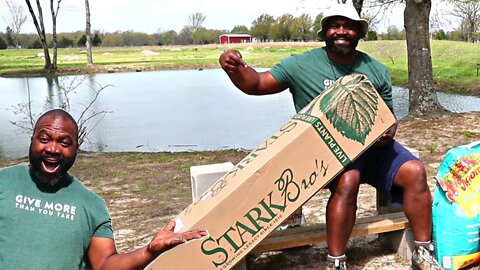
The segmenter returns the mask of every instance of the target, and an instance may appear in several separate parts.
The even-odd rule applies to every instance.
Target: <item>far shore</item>
[[[216,69],[220,68],[218,58],[223,51],[230,49],[235,49],[239,50],[248,64],[255,68],[268,68],[291,54],[300,54],[311,49],[324,46],[324,42],[274,42],[268,43],[220,44],[177,46],[119,47],[112,48],[106,47],[95,47],[93,51],[94,67],[86,67],[86,53],[85,48],[62,48],[58,50],[58,68],[53,72],[43,69],[44,61],[42,56],[43,50],[37,49],[4,50],[0,51],[0,76],[7,78],[32,77],[56,75],[96,74],[107,73],[159,71],[163,70],[193,70]],[[476,74],[476,66],[480,61],[479,45],[465,42],[444,41],[432,40],[431,45],[431,50],[435,89],[442,91],[460,94],[480,96],[480,87],[479,78]],[[408,63],[406,49],[406,44],[404,40],[382,40],[376,41],[360,42],[358,49],[367,53],[387,66],[390,71],[393,84],[397,86],[408,86]]]

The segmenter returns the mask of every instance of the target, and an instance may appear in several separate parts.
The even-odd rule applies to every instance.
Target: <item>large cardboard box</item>
[[[183,231],[200,228],[208,229],[209,236],[183,244],[162,254],[145,269],[151,270],[170,269],[187,270],[230,269],[272,231],[333,178],[340,173],[342,169],[372,144],[395,123],[395,118],[364,75],[352,75],[340,79],[322,94],[316,98],[301,112],[297,114],[269,138],[249,154],[202,195],[200,200],[193,203],[176,217],[177,229]]]

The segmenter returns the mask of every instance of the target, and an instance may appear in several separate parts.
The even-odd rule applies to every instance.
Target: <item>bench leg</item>
[[[401,257],[406,260],[410,261],[412,257],[412,254],[414,250],[414,241],[412,232],[410,228],[406,228],[408,229],[402,230],[389,232],[380,234],[378,239],[380,239],[389,245],[392,249],[394,251]]]

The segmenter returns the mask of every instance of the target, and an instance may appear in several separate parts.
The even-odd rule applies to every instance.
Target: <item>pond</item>
[[[107,86],[101,93],[92,109],[97,112],[109,111],[88,136],[88,140],[81,146],[82,150],[108,152],[140,151],[144,152],[163,151],[192,151],[230,149],[253,149],[257,146],[294,115],[294,108],[288,91],[279,94],[267,96],[248,96],[237,89],[221,69],[203,70],[157,71],[153,72],[98,74],[84,82],[72,91],[69,98],[72,114],[76,119],[95,93],[92,89],[98,89],[102,86]],[[19,104],[26,104],[29,95],[32,102],[32,111],[38,114],[48,108],[56,107],[64,99],[59,94],[57,83],[67,89],[72,89],[78,76],[64,76],[57,81],[44,78],[0,78],[1,90],[0,109],[0,157],[11,158],[25,156],[28,152],[30,134],[23,132],[10,122],[21,122],[25,114],[16,112],[19,108]],[[439,100],[447,109],[455,112],[480,111],[480,99],[476,97],[454,95],[439,93]],[[408,90],[395,87],[394,94],[395,111],[399,119],[408,115]]]

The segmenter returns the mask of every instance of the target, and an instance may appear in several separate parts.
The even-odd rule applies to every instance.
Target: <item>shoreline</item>
[[[157,71],[170,70],[190,70],[221,69],[217,59],[223,51],[230,49],[238,49],[252,68],[267,68],[272,66],[282,59],[293,54],[301,54],[308,50],[324,46],[324,42],[271,42],[269,43],[255,43],[159,46],[109,47],[95,47],[93,51],[94,67],[86,67],[86,56],[84,48],[78,47],[60,49],[58,53],[58,69],[52,72],[43,69],[44,62],[37,49],[7,50],[2,53],[0,78],[12,78],[93,74]],[[459,42],[434,41],[431,46],[434,69],[434,86],[437,91],[466,95],[480,96],[480,85],[474,69],[470,67],[479,61],[478,56],[471,53],[476,50],[475,45]],[[404,87],[408,86],[407,69],[406,44],[402,41],[379,40],[359,43],[358,50],[367,53],[385,65],[389,70],[394,85]],[[444,52],[452,50],[452,46],[460,55],[454,58]],[[461,68],[457,68],[457,62],[462,62]]]
[[[0,78],[24,78],[26,77],[31,78],[49,76],[61,76],[99,74],[119,73],[142,72],[169,71],[174,70],[196,70],[200,71],[208,69],[221,69],[221,66],[209,64],[195,65],[189,64],[187,65],[172,67],[158,67],[139,65],[100,65],[92,67],[74,68],[59,68],[54,72],[50,72],[43,69],[38,70],[38,69],[26,71],[16,71],[1,73]],[[442,82],[433,82],[437,91],[461,95],[474,96],[480,97],[480,86],[473,86],[467,89],[466,92],[462,91],[447,91],[442,89],[450,89],[455,88],[455,85]],[[401,84],[395,84],[394,86],[407,88],[407,85]]]

